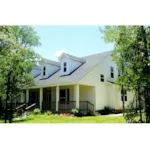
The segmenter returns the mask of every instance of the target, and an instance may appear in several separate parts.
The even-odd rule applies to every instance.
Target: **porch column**
[[[21,93],[21,102],[25,102],[24,99],[24,93],[25,92]]]
[[[75,87],[76,100],[76,108],[80,109],[79,108],[79,84],[76,84]]]
[[[40,109],[42,112],[42,108],[43,96],[43,88],[40,88]]]
[[[59,86],[56,86],[56,111],[60,110],[59,109]]]
[[[29,101],[29,89],[26,89],[26,103],[30,102]]]

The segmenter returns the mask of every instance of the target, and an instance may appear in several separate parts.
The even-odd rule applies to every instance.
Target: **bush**
[[[34,109],[33,113],[34,115],[38,115],[42,113],[41,112],[40,109],[36,108],[37,109]]]
[[[18,117],[18,113],[16,112],[14,113],[13,114],[13,118],[17,118]]]
[[[80,110],[80,114],[83,116],[92,116],[92,113],[88,110]]]
[[[99,111],[98,112],[102,115],[107,115],[113,112],[113,109],[112,109],[108,107],[104,107],[104,109]]]
[[[76,116],[80,117],[85,116],[91,116],[92,115],[90,111],[88,110],[82,110],[75,108],[73,110],[72,108],[72,113]]]
[[[76,116],[79,114],[79,109],[75,108],[70,111]]]
[[[46,113],[45,111],[45,115],[49,116],[53,114],[51,111],[47,111]]]

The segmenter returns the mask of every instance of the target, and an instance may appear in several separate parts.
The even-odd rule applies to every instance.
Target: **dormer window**
[[[104,82],[104,75],[102,73],[100,76],[101,82]]]
[[[110,70],[111,78],[114,78],[114,69],[111,65]]]
[[[43,67],[43,76],[45,76],[46,72],[46,67]]]
[[[64,72],[68,71],[67,70],[67,64],[68,63],[64,62],[63,67]]]

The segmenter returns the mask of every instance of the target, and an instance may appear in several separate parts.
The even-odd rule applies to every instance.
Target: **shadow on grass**
[[[24,119],[14,120],[13,119],[13,123],[23,123],[27,121],[33,120],[33,118],[22,118]]]

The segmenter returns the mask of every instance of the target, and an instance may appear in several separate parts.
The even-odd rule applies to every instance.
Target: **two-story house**
[[[116,64],[112,60],[112,51],[108,51],[110,52],[105,52],[83,57],[77,57],[64,53],[58,58],[59,62],[44,59],[44,63],[42,64],[40,68],[34,68],[31,73],[34,77],[35,82],[35,86],[31,87],[28,87],[25,91],[21,96],[21,101],[31,104],[36,103],[41,110],[61,111],[65,111],[70,110],[73,108],[78,108],[93,111],[104,109],[105,106],[110,107],[116,109],[122,109],[122,102],[121,93],[118,87],[114,82],[118,77],[119,73]],[[133,94],[128,92],[125,96],[125,105],[133,99]]]

